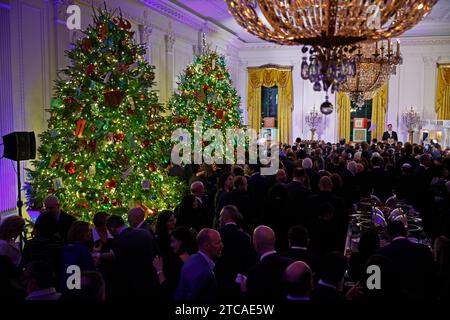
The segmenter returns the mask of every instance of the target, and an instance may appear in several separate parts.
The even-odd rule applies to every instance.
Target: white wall
[[[108,7],[121,7],[123,16],[131,21],[136,32],[136,39],[147,43],[149,61],[156,66],[156,88],[160,94],[160,102],[166,103],[176,86],[176,77],[193,58],[193,47],[200,44],[202,31],[206,32],[207,42],[220,53],[224,54],[233,82],[241,97],[241,108],[247,123],[247,67],[264,65],[269,63],[293,66],[294,106],[292,118],[292,139],[298,136],[309,138],[309,129],[304,122],[304,116],[315,105],[317,109],[324,100],[324,92],[313,92],[311,84],[300,78],[301,51],[299,47],[280,47],[269,43],[257,45],[243,44],[233,35],[211,23],[180,9],[161,7],[159,1],[141,0],[108,0]],[[56,71],[69,63],[63,52],[81,35],[79,31],[70,31],[65,27],[67,1],[29,0],[0,0],[0,72],[0,102],[2,106],[0,124],[1,134],[21,130],[27,130],[39,133],[47,128],[48,113],[44,110],[49,107]],[[437,38],[412,38],[401,40],[404,63],[400,68],[398,74],[389,81],[389,106],[386,120],[394,124],[402,140],[407,137],[401,124],[399,114],[412,104],[426,119],[435,119],[434,104],[436,89],[436,62],[450,62],[450,36]],[[337,114],[336,110],[330,115],[323,118],[323,124],[318,133],[321,140],[337,141]],[[10,186],[12,165],[4,158],[0,163],[0,184]],[[82,8],[82,26],[86,27],[91,21],[91,0],[73,0]],[[7,200],[9,207],[15,208],[15,186],[11,186]],[[103,1],[93,0],[96,5],[103,5]],[[330,101],[335,105],[335,97],[330,95]]]
[[[388,115],[387,113],[386,123],[392,123],[399,134],[399,140],[407,141],[407,132],[401,120],[401,116],[404,111],[412,106],[421,116],[423,120],[436,120],[435,101],[437,86],[437,63],[446,63],[450,62],[450,36],[448,37],[405,38],[401,40],[401,49],[404,59],[403,65],[398,68],[397,75],[391,77],[389,84]],[[420,142],[417,132],[413,141]]]
[[[436,72],[437,68],[436,63],[443,63],[450,62],[450,36],[447,37],[405,38],[401,39],[401,50],[403,57],[403,64],[397,68],[397,75],[391,76],[388,87],[388,110],[386,116],[386,124],[391,122],[399,134],[399,140],[407,141],[407,133],[401,121],[401,113],[412,106],[421,114],[422,119],[436,119],[435,106],[435,100],[437,80]],[[302,79],[300,75],[300,66],[302,55],[299,47],[283,47],[272,44],[245,45],[239,52],[239,57],[242,62],[240,73],[247,74],[246,66],[258,66],[270,63],[293,66],[293,76],[294,110],[292,116],[292,139],[298,136],[305,138],[310,138],[309,129],[304,120],[305,116],[314,106],[318,109],[324,100],[324,92],[314,92],[311,83]],[[330,95],[330,101],[336,107],[331,115],[323,116],[322,125],[318,132],[318,138],[327,141],[337,141],[337,122],[336,99],[334,95]],[[241,95],[246,98],[247,81],[238,88]],[[419,142],[418,132],[415,138],[415,142]]]

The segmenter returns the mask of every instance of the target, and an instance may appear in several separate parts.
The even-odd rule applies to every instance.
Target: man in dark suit
[[[207,303],[215,302],[217,298],[217,290],[218,286],[214,272],[215,264],[213,260],[221,256],[223,246],[219,232],[208,228],[204,228],[197,234],[197,240],[199,251],[188,259],[184,264],[181,271],[180,280],[175,295],[175,300],[180,301],[191,301]]]
[[[236,206],[243,217],[243,226],[246,231],[251,230],[252,223],[254,220],[254,209],[247,190],[247,186],[248,186],[246,177],[242,176],[238,176],[234,178],[233,185],[234,188],[232,192],[226,193],[222,196],[219,202],[219,208],[221,209],[227,205],[232,205]]]
[[[308,250],[308,244],[309,240],[308,235],[308,231],[304,227],[300,225],[292,226],[288,232],[289,248],[286,253],[282,255],[286,257],[292,259],[296,261],[304,261],[314,272],[316,265],[317,261],[317,257]]]
[[[318,173],[313,169],[313,163],[311,159],[310,158],[306,158],[302,160],[302,166],[306,173],[309,179],[310,185],[310,187],[313,193],[317,193],[319,190],[319,185],[318,187],[320,177]]]
[[[158,301],[161,293],[157,273],[153,265],[153,260],[157,254],[157,249],[156,241],[150,232],[147,230],[136,228],[121,228],[121,232],[117,237],[117,241],[114,243],[113,250],[117,263],[118,281],[118,295],[124,299],[135,299],[149,301]]]
[[[333,208],[333,221],[340,229],[345,231],[347,228],[348,219],[348,215],[343,198],[337,196],[332,193],[333,188],[333,184],[330,177],[324,176],[319,179],[319,193],[314,195],[310,196],[308,202],[308,213],[311,214],[316,213],[315,215],[311,216],[310,220],[314,220],[318,217],[317,212],[317,209],[321,206],[327,203]],[[344,237],[345,240],[345,234]]]
[[[249,269],[245,287],[247,291],[248,297],[251,301],[266,302],[278,302],[283,301],[285,297],[285,293],[283,281],[283,276],[287,267],[294,261],[291,259],[283,257],[274,250],[275,246],[275,235],[272,229],[266,226],[258,226],[253,233],[253,242],[256,252],[260,256],[260,260],[256,265]]]
[[[377,253],[389,258],[393,262],[396,275],[401,287],[410,299],[422,299],[432,297],[433,269],[433,259],[431,250],[427,246],[409,241],[407,238],[407,230],[403,223],[399,221],[395,221],[388,225],[387,233],[392,240],[390,244],[379,249]]]
[[[398,137],[396,132],[392,130],[392,124],[388,124],[388,130],[383,133],[382,140],[385,141],[389,141],[390,139],[395,141],[396,142],[398,141]]]
[[[135,229],[140,229],[149,231],[154,237],[154,233],[150,226],[145,220],[145,212],[143,208],[141,207],[136,207],[131,209],[130,209],[128,213],[128,222],[130,226],[131,227]]]
[[[74,217],[61,210],[61,206],[60,201],[56,196],[50,195],[45,199],[44,203],[46,211],[52,215],[58,222],[58,230],[60,235],[63,239],[66,244],[67,242],[67,237],[69,229],[76,220]]]
[[[341,291],[342,291],[343,280],[347,265],[346,259],[341,252],[330,252],[321,258],[319,266],[319,275],[320,279],[318,282],[312,297],[312,301],[323,302],[343,302],[345,298]]]
[[[387,200],[388,198],[392,196],[392,191],[394,182],[392,177],[389,175],[388,171],[384,169],[384,163],[383,159],[379,156],[373,156],[371,159],[372,166],[372,170],[368,172],[367,178],[369,179],[371,188],[373,190],[373,194],[379,198],[383,202]]]
[[[267,176],[261,175],[260,170],[260,164],[259,163],[253,164],[248,165],[250,177],[248,180],[248,191],[250,198],[251,202],[254,207],[253,211],[254,215],[251,219],[251,228],[256,227],[261,220],[263,216],[265,207],[265,201],[262,199],[266,199],[268,191],[270,184],[270,182]]]
[[[305,207],[304,206],[308,197],[310,196],[311,192],[306,186],[305,188],[305,182],[307,178],[306,171],[302,168],[295,168],[293,175],[293,180],[289,183],[286,186],[288,194],[288,210],[289,214],[288,223],[291,226],[299,224],[306,224],[307,220],[306,212],[301,209]]]
[[[216,273],[221,297],[228,299],[235,299],[239,297],[240,287],[235,281],[238,273],[243,274],[253,265],[257,262],[257,257],[252,244],[250,236],[242,231],[238,225],[242,220],[242,217],[238,210],[235,206],[229,205],[222,209],[219,220],[220,226],[219,232],[224,246],[221,256],[217,262],[215,271]]]
[[[286,300],[290,302],[299,301],[295,303],[302,301],[310,301],[310,297],[312,293],[313,289],[313,277],[312,272],[309,266],[305,262],[301,261],[297,261],[288,266],[284,274],[284,278],[286,283]]]

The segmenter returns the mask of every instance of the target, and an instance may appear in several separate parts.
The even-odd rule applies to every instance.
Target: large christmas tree
[[[145,48],[134,42],[130,22],[105,9],[94,12],[94,23],[84,31],[85,37],[79,40],[67,54],[73,64],[62,71],[62,76],[56,81],[55,96],[52,100],[47,130],[40,135],[39,158],[34,163],[34,170],[29,170],[27,193],[29,207],[39,205],[47,195],[56,194],[61,200],[65,210],[86,220],[95,212],[100,210],[112,213],[124,213],[130,205],[142,205],[150,213],[175,206],[179,203],[182,185],[174,178],[167,176],[166,171],[170,154],[170,129],[162,115],[164,108],[158,102],[158,94],[151,89],[154,84],[154,68],[144,60]]]
[[[198,120],[202,120],[202,127],[204,131],[210,128],[220,129],[224,138],[226,135],[226,130],[230,128],[237,128],[241,126],[241,116],[239,106],[241,100],[232,84],[225,62],[224,57],[213,51],[208,48],[204,47],[202,54],[196,56],[195,61],[186,67],[185,71],[178,77],[178,90],[169,101],[169,105],[173,118],[172,122],[176,127],[188,129],[193,136],[194,130],[194,122]]]

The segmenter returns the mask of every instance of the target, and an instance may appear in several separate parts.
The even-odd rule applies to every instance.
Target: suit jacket
[[[265,257],[248,271],[247,282],[247,289],[248,297],[251,301],[279,302],[285,298],[285,293],[283,281],[283,276],[286,269],[294,260],[284,257],[277,253],[275,253]]]
[[[374,195],[380,198],[381,201],[384,201],[392,195],[393,182],[392,178],[386,170],[382,168],[374,168],[368,172],[368,178],[371,183],[371,187],[373,190]]]
[[[236,190],[231,191],[233,192],[226,193],[222,196],[219,202],[219,206],[220,210],[227,205],[235,205],[238,209],[242,215],[244,222],[243,220],[244,229],[249,230],[253,220],[254,220],[254,216],[253,203],[250,199],[248,192],[240,192]]]
[[[58,230],[60,235],[63,239],[66,244],[67,242],[67,238],[68,232],[71,226],[76,220],[73,216],[70,215],[63,211],[61,211],[58,222]]]
[[[227,300],[237,298],[239,297],[240,289],[239,285],[234,282],[238,273],[244,274],[249,268],[257,262],[257,256],[252,244],[250,236],[242,231],[234,224],[228,224],[219,230],[224,247],[223,248],[221,257],[218,260],[216,264],[215,271],[219,287],[220,295]]]
[[[175,300],[180,301],[208,302],[210,303],[215,301],[217,296],[217,282],[213,271],[205,258],[200,253],[196,253],[189,258],[184,264],[181,271],[180,280],[175,295]]]
[[[345,298],[343,294],[339,292],[335,289],[319,284],[318,284],[311,298],[313,300],[311,301],[320,302],[328,302],[326,303],[332,302],[337,303],[344,302]]]
[[[391,133],[390,135],[388,131],[386,131],[383,133],[382,140],[385,141],[391,138],[391,139],[395,139],[393,140],[398,141],[398,137],[396,132],[394,131],[392,131],[392,135]]]
[[[307,223],[307,214],[304,210],[307,200],[311,193],[310,189],[306,188],[301,182],[296,181],[292,181],[286,185],[288,193],[288,207],[289,213],[288,222],[290,226],[297,225],[297,224],[304,225]]]
[[[118,237],[113,249],[118,265],[118,277],[116,277],[120,291],[119,295],[126,299],[132,299],[134,298],[139,300],[151,298],[158,299],[160,290],[159,281],[153,264],[153,260],[157,253],[157,249],[156,242],[151,233],[146,230],[129,228],[123,231]]]
[[[306,263],[310,267],[313,272],[316,270],[318,257],[309,250],[307,250],[296,248],[289,248],[283,255],[283,256],[293,260],[296,261],[302,261]]]
[[[403,290],[405,290],[410,298],[423,298],[432,292],[431,286],[433,281],[433,259],[431,251],[427,246],[411,242],[407,239],[397,239],[386,246],[379,249],[377,253],[385,256],[391,260],[393,264],[393,269],[396,274],[396,278],[398,279]]]
[[[254,173],[248,180],[248,192],[250,196],[251,201],[254,207],[254,215],[251,219],[252,226],[256,226],[260,222],[262,217],[264,213],[265,203],[264,199],[266,198],[270,184],[269,178],[259,173]]]

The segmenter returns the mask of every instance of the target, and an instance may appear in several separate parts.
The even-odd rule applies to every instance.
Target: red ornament
[[[86,177],[85,179],[83,172],[80,172],[80,173],[77,178],[78,181],[82,182],[86,181]]]
[[[95,140],[91,140],[89,143],[89,147],[94,150],[96,149],[96,141]]]
[[[155,164],[148,164],[147,167],[148,170],[152,172],[155,172],[157,169],[157,165]]]
[[[143,141],[141,145],[143,148],[147,148],[150,144],[150,141],[147,139]]]
[[[124,63],[118,63],[116,67],[117,71],[121,74],[123,74],[127,72],[129,68],[129,65],[128,65]]]
[[[76,172],[75,163],[71,161],[72,162],[70,162],[65,165],[65,169],[67,173],[72,174],[74,174]]]
[[[206,91],[210,90],[209,89],[209,86],[206,84],[203,85],[203,90]]]
[[[102,200],[103,198],[102,204],[108,204],[109,202],[109,198],[105,195],[103,195]]]
[[[117,132],[119,133],[115,133],[113,136],[113,139],[115,143],[119,143],[124,140],[124,133],[122,132]]]
[[[222,79],[222,75],[223,74],[219,73],[217,75],[216,73],[216,77],[218,80]]]
[[[86,73],[89,77],[90,76],[94,73],[95,69],[95,65],[93,64],[89,64],[86,69]]]
[[[105,104],[110,107],[118,107],[121,103],[123,98],[122,93],[120,90],[112,89],[114,90],[108,90],[104,91]]]
[[[91,127],[91,131],[93,134],[96,130],[96,128],[93,124]]]
[[[127,114],[131,115],[135,113],[135,110],[131,108],[128,108],[127,110]]]
[[[119,199],[113,199],[111,202],[113,206],[120,206],[122,205],[122,201]]]
[[[48,194],[53,194],[57,191],[53,188],[49,188],[48,190]]]
[[[91,51],[92,47],[92,41],[90,39],[86,38],[84,39],[83,40],[81,45],[83,50],[88,53]]]
[[[68,97],[64,99],[63,102],[64,104],[69,105],[77,102],[76,101],[75,99],[71,97]]]
[[[79,202],[75,205],[79,206],[77,207],[88,208],[89,206],[90,205],[86,202]]]
[[[214,109],[212,105],[210,104],[208,104],[207,107],[207,112],[208,112],[212,113]]]
[[[106,187],[111,190],[116,188],[117,186],[117,180],[114,178],[110,179],[112,180],[107,180],[105,184]]]
[[[216,113],[216,117],[220,119],[223,119],[224,117],[224,111],[222,110],[217,110]]]
[[[106,38],[108,31],[108,26],[104,24],[102,24],[99,29],[99,35],[98,35],[101,40],[104,40]]]
[[[92,98],[94,102],[97,102],[98,100],[98,96],[94,95]]]

